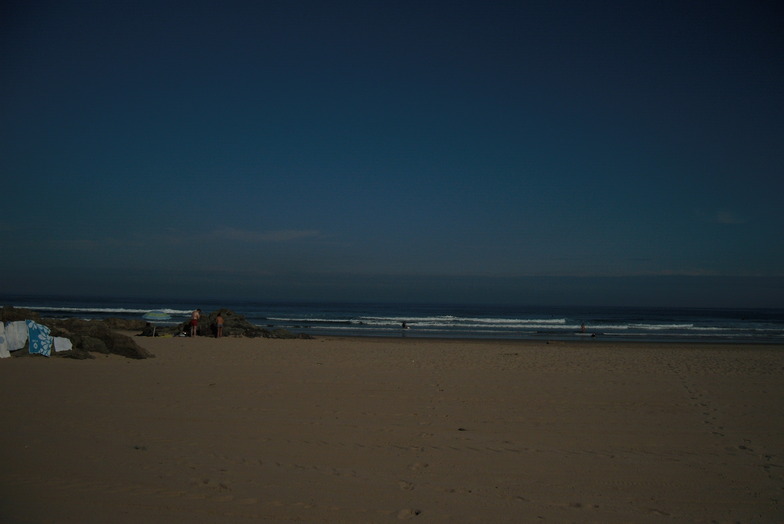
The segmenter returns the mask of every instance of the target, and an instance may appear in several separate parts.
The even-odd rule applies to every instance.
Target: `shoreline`
[[[312,335],[313,340],[323,339],[330,340],[382,340],[392,342],[406,340],[413,342],[444,342],[467,343],[473,342],[480,343],[517,343],[535,345],[604,345],[619,346],[623,345],[638,346],[660,346],[664,347],[676,345],[681,346],[728,346],[733,348],[778,347],[784,349],[784,342],[755,341],[751,342],[696,340],[659,340],[619,339],[598,337],[534,339],[530,338],[499,338],[453,337],[404,336],[345,335]]]
[[[355,337],[319,337],[311,339],[132,337],[157,358],[135,361],[115,355],[97,355],[95,360],[25,358],[0,360],[0,392],[7,400],[0,408],[7,429],[0,434],[0,515],[4,522],[285,522],[395,522],[408,519],[432,522],[662,522],[772,522],[784,520],[784,391],[782,347],[735,344],[610,343]]]
[[[664,308],[565,306],[515,306],[359,303],[293,303],[229,302],[216,306],[203,305],[207,311],[218,309],[231,311],[244,318],[249,326],[259,329],[281,329],[313,336],[371,336],[384,338],[402,336],[421,338],[456,338],[532,340],[539,341],[550,339],[579,340],[592,337],[623,342],[721,342],[784,345],[784,310],[773,308]],[[131,301],[107,298],[102,300],[50,300],[45,308],[38,303],[42,315],[53,318],[75,317],[86,319],[118,318],[124,321],[138,319],[155,308],[161,308],[172,313],[173,326],[186,321],[197,304],[177,302],[158,303]],[[19,307],[33,306],[28,304],[13,304]],[[411,329],[400,329],[403,322]]]

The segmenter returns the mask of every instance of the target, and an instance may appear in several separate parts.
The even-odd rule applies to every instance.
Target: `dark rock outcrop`
[[[136,343],[134,339],[118,331],[136,332],[141,336],[182,336],[190,334],[190,322],[174,325],[154,325],[139,319],[112,318],[89,321],[75,318],[59,319],[41,318],[40,314],[27,309],[4,306],[0,311],[0,320],[7,322],[22,320],[33,320],[50,328],[52,336],[66,337],[73,343],[73,350],[61,352],[52,352],[52,356],[80,359],[92,359],[95,353],[104,354],[115,354],[134,359],[143,359],[155,356]],[[234,337],[291,339],[295,338],[306,339],[313,338],[308,335],[292,333],[285,329],[267,329],[254,325],[243,316],[228,309],[221,309],[201,316],[198,328],[198,336],[217,336],[216,319],[219,313],[224,319],[223,337]],[[15,357],[30,356],[26,348],[11,353]]]
[[[228,309],[223,308],[208,314],[202,314],[197,331],[197,336],[206,336],[213,337],[217,336],[217,325],[216,318],[220,314],[224,320],[223,337],[274,338],[313,338],[308,335],[300,335],[292,333],[284,329],[269,330],[255,325],[250,322],[242,315]],[[142,331],[141,336],[153,336],[153,332],[157,336],[181,336],[190,334],[190,323],[186,322],[172,326],[147,324]]]
[[[213,336],[217,336],[217,325],[216,318],[220,314],[224,321],[223,336],[236,337],[247,337],[251,338],[262,337],[268,337],[267,331],[251,323],[242,315],[234,312],[228,309],[221,309],[202,316],[200,320],[199,327],[199,331],[202,335]]]
[[[147,324],[147,322],[141,319],[111,318],[105,318],[102,322],[110,328],[114,330],[139,332],[144,329]]]
[[[22,308],[15,308],[11,306],[4,306],[0,312],[0,320],[7,322],[22,320],[33,320],[50,328],[52,336],[64,337],[69,338],[73,345],[73,350],[61,352],[52,352],[52,356],[80,359],[87,359],[94,358],[93,353],[110,354],[115,354],[134,359],[141,359],[154,357],[154,355],[138,345],[131,337],[117,332],[116,330],[126,330],[133,331],[141,329],[144,325],[143,321],[112,319],[105,321],[98,320],[88,321],[74,318],[64,319],[42,319],[38,313]],[[25,348],[12,352],[12,356],[17,357],[31,356]]]
[[[131,337],[117,332],[112,322],[102,321],[87,321],[79,319],[71,318],[69,319],[45,319],[41,322],[51,328],[53,336],[62,336],[70,339],[74,347],[70,355],[62,354],[74,358],[92,358],[90,353],[115,354],[135,359],[141,359],[155,357],[151,353],[137,344]],[[137,328],[144,325],[143,321],[141,324],[136,324]]]
[[[0,319],[4,322],[10,322],[24,320],[33,320],[37,322],[41,320],[40,314],[31,310],[23,308],[17,308],[13,306],[3,306],[0,312]]]

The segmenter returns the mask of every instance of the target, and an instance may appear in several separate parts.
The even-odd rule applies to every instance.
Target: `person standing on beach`
[[[197,309],[192,312],[191,319],[190,324],[191,322],[191,337],[195,337],[196,335],[200,317],[201,315],[201,309]]]
[[[220,313],[218,313],[216,317],[216,338],[221,338],[222,336],[223,330],[224,320]]]

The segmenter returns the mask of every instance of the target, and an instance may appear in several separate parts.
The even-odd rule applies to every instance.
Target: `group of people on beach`
[[[197,309],[192,312],[191,316],[190,325],[191,326],[190,335],[192,337],[196,337],[198,329],[199,321],[201,317],[201,309]],[[215,319],[216,331],[216,338],[221,338],[223,335],[224,320],[219,311]]]

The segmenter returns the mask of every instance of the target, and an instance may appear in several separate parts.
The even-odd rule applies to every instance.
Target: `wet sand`
[[[593,340],[563,343],[344,338],[321,338],[314,340],[135,338],[157,358],[139,361],[101,354],[94,360],[21,358],[0,360],[3,429],[0,433],[0,519],[4,523],[165,522],[170,523],[267,522],[547,522],[784,522],[784,346],[609,344]]]

